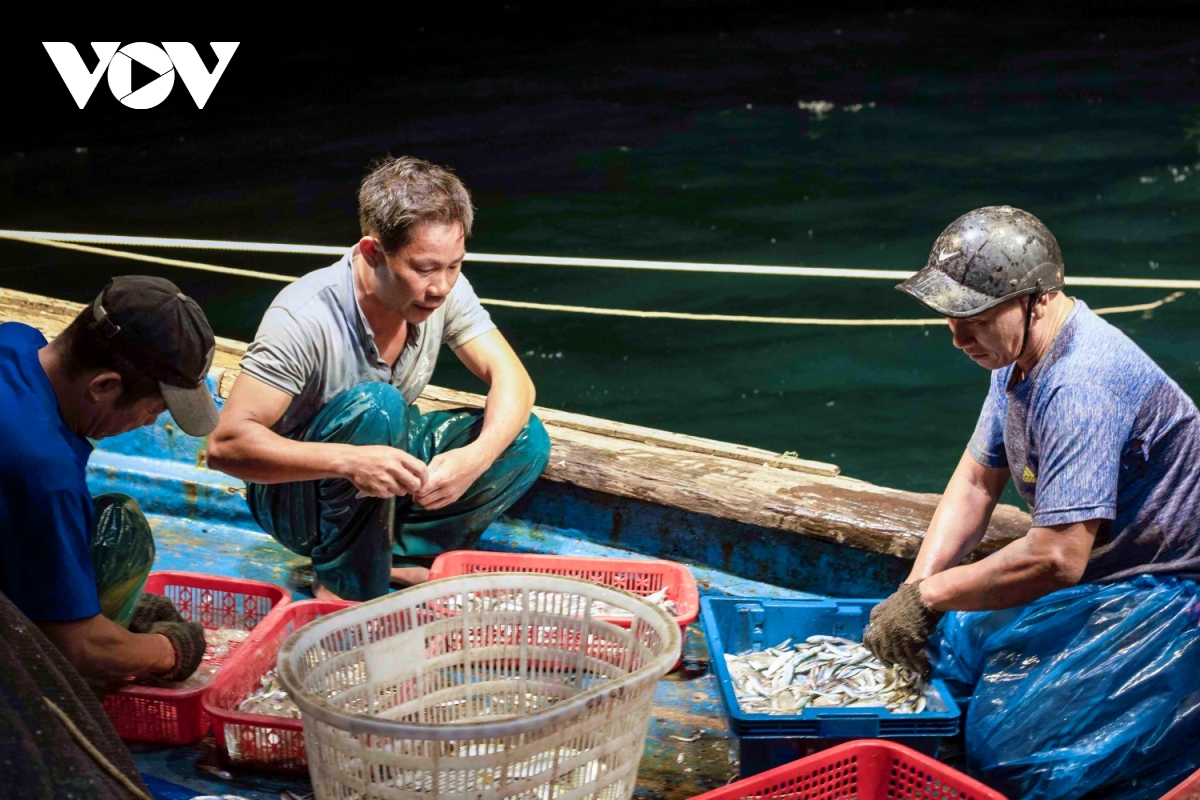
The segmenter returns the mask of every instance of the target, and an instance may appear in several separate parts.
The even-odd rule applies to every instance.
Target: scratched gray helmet
[[[1064,268],[1059,246],[1051,233],[1041,221],[1028,212],[1008,206],[992,206],[974,210],[960,217],[944,230],[935,243],[925,267],[896,287],[942,316],[961,319],[976,315],[1013,298],[1028,296],[1038,297],[1063,288]]]

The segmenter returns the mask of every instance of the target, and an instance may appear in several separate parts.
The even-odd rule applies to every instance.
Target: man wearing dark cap
[[[90,496],[85,471],[92,446],[88,440],[113,436],[153,423],[165,409],[185,433],[205,436],[216,426],[217,408],[205,381],[215,348],[214,336],[200,307],[167,280],[136,276],[117,278],[50,344],[37,329],[16,322],[0,325],[0,493],[0,590],[54,643],[94,688],[108,688],[134,676],[178,681],[193,673],[202,659],[205,643],[200,623],[185,623],[167,598],[141,593],[156,552],[149,525],[134,499],[121,495]]]
[[[929,640],[936,651],[934,675],[976,685],[965,727],[968,762],[974,773],[1009,796],[1074,798],[1121,780],[1183,776],[1200,756],[1180,749],[1199,735],[1200,611],[1193,579],[1200,574],[1200,424],[1195,403],[1130,339],[1064,290],[1064,267],[1057,240],[1036,217],[1019,209],[1001,206],[978,209],[954,221],[936,241],[925,268],[897,287],[947,319],[955,346],[991,373],[990,389],[974,432],[938,506],[906,583],[873,610],[863,641],[882,661],[930,674]],[[1010,478],[1033,513],[1029,533],[985,558],[965,563],[986,533],[992,512]]]

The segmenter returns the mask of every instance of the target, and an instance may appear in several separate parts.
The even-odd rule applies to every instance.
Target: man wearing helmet
[[[863,641],[881,660],[930,674],[926,645],[946,612],[1016,609],[1075,585],[1131,585],[1137,576],[1195,577],[1200,571],[1200,422],[1194,402],[1128,337],[1093,313],[1083,301],[1063,294],[1064,266],[1056,239],[1036,217],[1018,209],[1004,206],[978,209],[954,221],[936,241],[925,268],[897,287],[947,319],[955,346],[992,374],[990,388],[974,433],[935,512],[907,582],[874,610]],[[991,515],[1010,477],[1033,514],[1028,534],[985,558],[964,564],[985,534]],[[1004,764],[974,762],[976,770],[997,780],[1019,773],[1024,780],[1038,770],[1012,766],[1024,757],[1008,748]],[[998,624],[993,614],[952,616],[957,625]],[[978,694],[967,723],[968,756],[971,748]],[[1182,657],[1200,659],[1190,638]],[[1054,741],[1039,746],[1071,750],[1069,743]],[[1007,652],[1022,655],[1018,636]],[[1078,796],[1059,786],[1055,797]],[[1106,700],[1080,694],[1081,703]],[[1002,750],[993,738],[983,750]],[[1037,749],[1037,741],[1018,745]],[[1057,643],[1069,651],[1070,640]]]

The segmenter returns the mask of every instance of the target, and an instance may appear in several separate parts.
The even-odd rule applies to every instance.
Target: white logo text
[[[106,71],[110,90],[118,101],[129,108],[146,109],[155,107],[165,100],[173,88],[177,72],[198,108],[202,109],[211,95],[240,42],[210,42],[218,62],[210,73],[191,42],[160,42],[161,46],[146,42],[131,42],[122,47],[120,42],[90,42],[98,60],[95,70],[89,70],[75,46],[69,42],[42,42],[78,107],[83,109]],[[134,63],[155,76],[136,89],[133,88]]]

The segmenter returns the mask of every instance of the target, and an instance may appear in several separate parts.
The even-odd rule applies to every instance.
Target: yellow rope
[[[881,319],[779,317],[636,310],[540,303],[484,298],[480,302],[491,306],[603,316],[648,319],[669,319],[695,321],[847,327],[924,326],[945,324],[941,317]],[[22,242],[154,264],[289,283],[296,281],[299,277],[153,256],[80,244],[19,236],[0,231],[0,237]],[[1111,314],[1151,311],[1177,299],[1185,293],[1178,291],[1157,301],[1143,304],[1095,309],[1096,314]]]
[[[332,246],[280,243],[269,243],[227,240],[210,240],[164,237],[151,237],[97,234],[0,229],[0,238],[20,238],[34,240],[45,240],[86,244],[149,247],[163,247],[173,249],[198,249],[309,255],[343,255],[348,248],[344,246]]]
[[[294,282],[297,277],[257,271],[226,267],[197,262],[179,260],[71,243],[9,235],[0,237],[15,241],[89,253],[167,266],[171,266],[211,272],[285,282]]]
[[[1157,301],[1149,303],[1135,305],[1111,307],[1107,307],[1093,310],[1093,312],[1099,315],[1150,311],[1172,302],[1183,296],[1185,293],[1181,291],[1177,291]]]
[[[107,772],[138,800],[154,800],[144,792],[104,756],[77,726],[63,710],[48,698],[42,697],[51,712],[61,721],[71,735],[88,754]]]
[[[940,317],[913,319],[854,319],[750,316],[714,314],[696,314],[680,312],[648,311],[547,304],[481,298],[481,302],[494,306],[610,316],[656,319],[671,319],[701,321],[741,322],[778,324],[857,327],[862,326],[909,326],[942,325],[946,321]],[[1101,315],[1149,311],[1158,308],[1183,296],[1184,292],[1176,292],[1159,300],[1143,304],[1095,309],[1094,313]]]

